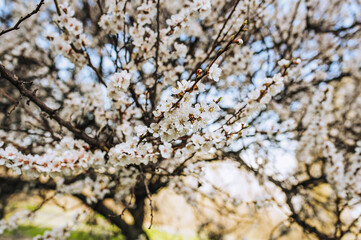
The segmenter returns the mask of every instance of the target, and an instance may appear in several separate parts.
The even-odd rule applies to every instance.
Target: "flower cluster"
[[[213,64],[209,70],[209,77],[215,81],[218,82],[219,80],[219,78],[222,72],[222,69],[219,68],[217,64]]]
[[[112,99],[114,107],[115,106],[120,106],[128,104],[130,102],[129,97],[127,93],[127,91],[132,79],[132,76],[128,71],[124,70],[118,73],[114,73],[110,78],[110,82],[107,91],[108,89],[108,97]]]
[[[224,1],[220,0],[148,1],[109,0],[97,1],[39,1],[39,7],[29,15],[30,1],[7,1],[4,13],[5,23],[1,23],[0,72],[2,82],[0,90],[0,166],[1,178],[12,178],[10,182],[20,181],[23,192],[46,185],[58,196],[71,195],[80,198],[89,208],[105,209],[104,216],[117,218],[118,209],[110,209],[108,198],[125,208],[124,212],[134,220],[131,230],[121,229],[122,233],[141,232],[147,217],[135,215],[144,213],[144,199],[149,199],[153,212],[152,197],[168,185],[194,205],[206,198],[217,203],[223,193],[229,197],[231,191],[216,174],[209,174],[211,168],[221,172],[220,162],[251,174],[252,181],[259,181],[258,187],[275,194],[264,198],[253,195],[250,200],[257,207],[265,207],[266,203],[276,201],[282,208],[295,209],[291,217],[297,217],[312,229],[323,232],[312,220],[304,219],[300,206],[311,205],[303,208],[315,210],[315,218],[321,215],[310,199],[315,193],[314,188],[323,183],[333,190],[329,200],[337,197],[336,205],[341,209],[349,208],[354,200],[359,203],[361,191],[361,145],[359,137],[361,133],[360,56],[358,28],[359,19],[352,15],[358,10],[347,1],[327,1],[321,5],[316,1]],[[47,232],[37,239],[65,238],[70,229],[69,225]],[[346,229],[353,231],[356,227],[341,223],[336,226],[334,238]],[[0,221],[0,232],[15,227],[15,220]],[[244,200],[238,197],[221,206],[225,208],[233,202],[235,207]],[[344,214],[326,210],[342,222]],[[293,167],[283,167],[284,152]],[[284,4],[295,10],[297,15],[284,11]],[[16,24],[13,30],[8,28],[11,23]],[[278,198],[285,195],[288,202]]]
[[[84,192],[86,193],[86,200],[88,204],[96,203],[100,200],[104,199],[105,195],[110,192],[110,188],[114,187],[115,183],[110,181],[108,177],[102,175],[98,175],[94,181],[90,177],[86,177],[84,180],[80,180],[68,185],[64,185],[64,178],[60,179],[57,183],[57,195],[64,194],[78,194]]]
[[[172,89],[173,93],[182,97],[180,101],[178,97],[170,97],[164,101],[163,100],[153,113],[155,117],[163,117],[160,122],[151,124],[149,131],[156,137],[160,136],[163,142],[168,142],[191,132],[191,131],[196,132],[205,127],[206,127],[208,122],[216,119],[219,114],[220,109],[215,100],[209,103],[203,102],[194,104],[192,100],[193,100],[194,93],[204,90],[201,83],[198,88],[191,93],[189,91],[193,86],[194,83],[183,80],[183,81],[177,83],[178,87]]]
[[[329,87],[324,90],[319,90],[312,100],[312,104],[309,106],[308,113],[305,117],[304,121],[308,126],[300,141],[299,149],[301,150],[299,153],[302,161],[309,163],[319,154],[323,152],[324,147],[331,145],[324,144],[328,137],[327,124],[325,116],[326,111],[324,107],[332,100],[332,91]],[[331,149],[329,147],[328,151]]]
[[[104,155],[99,149],[92,154],[89,150],[89,145],[80,140],[75,140],[70,137],[64,137],[60,143],[54,148],[49,148],[47,152],[42,155],[38,155],[24,154],[11,145],[8,146],[4,149],[0,149],[0,166],[4,166],[12,170],[17,174],[22,174],[31,177],[37,177],[41,174],[48,174],[52,176],[61,175],[69,175],[81,172],[91,167],[98,168],[104,167]]]
[[[84,66],[87,62],[87,55],[84,49],[90,44],[89,40],[83,32],[83,27],[82,23],[73,17],[75,11],[66,3],[64,4],[59,4],[59,16],[54,17],[54,21],[56,21],[63,32],[60,36],[54,33],[47,34],[46,37],[52,44],[53,49],[55,53],[62,55],[69,59],[70,61],[79,66]]]
[[[17,228],[18,226],[18,222],[23,219],[26,218],[30,217],[31,213],[27,211],[21,212],[23,213],[18,212],[11,216],[7,221],[4,219],[0,219],[0,235],[2,235],[3,234],[5,230],[13,230]]]
[[[122,10],[124,7],[124,1],[106,1],[106,6],[108,10],[107,13],[102,15],[99,22],[99,26],[108,33],[110,34],[114,34],[114,35],[118,33],[123,29],[125,18],[124,12]]]
[[[109,152],[109,162],[112,167],[118,168],[126,166],[132,164],[148,164],[149,162],[153,162],[157,160],[157,156],[154,152],[152,143],[139,143],[139,138],[133,137],[127,141],[119,144],[112,148]]]
[[[272,78],[265,78],[263,85],[258,87],[252,91],[248,93],[248,97],[241,103],[238,103],[235,107],[235,115],[229,116],[227,122],[227,126],[231,126],[238,121],[245,124],[256,114],[260,112],[264,106],[268,104],[271,100],[273,96],[277,95],[282,89],[287,78],[287,76],[282,76],[281,74],[277,74]]]
[[[298,158],[306,163],[310,164],[316,160],[322,158],[326,159],[326,176],[328,181],[336,191],[339,197],[347,198],[346,197],[352,198],[357,196],[361,193],[361,188],[359,183],[361,175],[359,170],[361,165],[360,152],[360,140],[356,144],[351,140],[345,140],[345,144],[355,148],[355,152],[351,154],[337,147],[333,140],[338,135],[338,131],[333,123],[335,120],[333,111],[337,111],[337,105],[331,103],[337,101],[341,101],[340,97],[334,98],[335,92],[334,87],[328,86],[316,92],[303,120],[307,128],[300,141],[298,152]],[[342,111],[344,109],[338,109]]]

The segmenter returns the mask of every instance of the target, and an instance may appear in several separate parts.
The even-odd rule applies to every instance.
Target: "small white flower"
[[[301,59],[299,58],[298,58],[293,62],[296,64],[300,64],[301,63]]]
[[[159,146],[159,149],[161,154],[163,158],[170,158],[172,154],[172,144],[168,143],[164,143],[164,144]]]
[[[203,144],[205,143],[205,141],[204,137],[198,134],[194,134],[191,138],[191,139],[193,143],[197,149]]]
[[[278,64],[279,66],[284,67],[288,66],[290,63],[290,61],[285,59],[283,59],[279,61]]]
[[[186,56],[188,50],[186,45],[182,44],[175,43],[174,46],[174,47],[176,51],[179,56],[180,57],[182,58]]]
[[[254,91],[248,93],[248,98],[251,99],[258,99],[260,95],[260,89],[257,89],[253,90]]]
[[[143,135],[147,132],[148,128],[145,126],[141,125],[137,126],[133,129],[136,131],[138,137]]]
[[[233,42],[239,45],[242,45],[243,44],[243,40],[240,38],[233,41]]]
[[[183,81],[179,81],[177,82],[177,86],[176,88],[172,88],[172,91],[174,94],[178,94],[185,91],[186,90],[192,85],[189,81],[188,83],[187,80],[181,80]]]
[[[125,90],[129,87],[131,78],[132,77],[130,73],[129,73],[125,70],[124,70],[119,73],[118,72],[114,74],[111,78],[111,84],[115,86],[114,87]]]
[[[213,64],[211,68],[209,70],[209,77],[217,82],[219,81],[219,78],[222,72],[222,68],[221,70],[218,66],[218,64]]]
[[[193,9],[194,11],[198,11],[199,10],[201,14],[201,17],[204,17],[211,13],[211,4],[210,0],[195,0],[194,3]]]

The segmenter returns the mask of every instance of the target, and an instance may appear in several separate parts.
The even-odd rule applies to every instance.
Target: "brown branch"
[[[103,84],[106,88],[107,86],[107,85],[104,80],[101,73],[100,72],[93,64],[89,55],[87,51],[85,51],[86,53],[86,59],[87,57],[89,67],[95,72],[97,77],[98,77],[99,82]],[[101,62],[99,68],[101,68]]]
[[[310,23],[308,20],[307,24],[306,29],[314,30],[315,32],[320,33],[332,33],[337,35],[338,34],[341,32],[343,32],[349,30],[353,28],[361,25],[361,22],[356,21],[354,23],[347,27],[342,27],[333,29],[331,28],[324,28],[318,24],[316,23]]]
[[[19,101],[16,100],[9,95],[1,88],[0,89],[0,94],[2,95],[12,103],[13,103],[13,105],[10,110],[9,110],[7,114],[10,115],[16,108],[19,104]]]
[[[225,28],[228,22],[232,16],[234,12],[240,1],[241,0],[237,0],[233,7],[233,8],[224,23],[216,38],[211,46],[211,48],[206,57],[199,65],[200,66],[207,60],[210,55],[215,49],[217,45],[218,41],[219,38],[221,34]],[[221,40],[220,43],[223,41],[226,36],[226,33]]]
[[[84,132],[73,126],[70,122],[63,119],[56,113],[58,109],[53,109],[49,107],[38,98],[37,98],[33,92],[29,90],[24,86],[23,82],[19,81],[17,76],[11,73],[0,63],[0,77],[5,78],[19,90],[21,94],[27,97],[34,103],[44,112],[48,114],[50,118],[54,119],[58,124],[65,127],[70,131],[78,138],[83,140],[93,147],[102,149],[107,150],[106,146],[100,142],[96,139],[91,137]]]
[[[133,84],[130,84],[129,89],[130,92],[132,97],[133,98],[135,103],[138,108],[140,108],[143,113],[145,113],[145,111],[143,107],[140,103],[138,99],[138,96],[135,91]]]
[[[306,220],[302,219],[294,207],[293,202],[292,204],[292,199],[295,194],[293,191],[288,188],[284,187],[282,183],[271,176],[267,176],[267,179],[279,188],[285,194],[286,198],[286,203],[291,211],[291,215],[288,217],[290,218],[305,230],[306,232],[314,234],[320,239],[327,240],[335,240],[336,238],[328,236],[327,234],[323,233],[314,226],[313,226],[306,222]],[[253,173],[256,177],[257,176],[261,175],[261,172],[247,164],[239,155],[239,153],[233,152],[228,152],[223,154],[236,160],[249,171]],[[302,183],[305,183],[310,184],[306,181]],[[290,189],[294,189],[293,187]]]
[[[41,0],[37,6],[32,12],[25,16],[20,18],[16,24],[12,27],[4,30],[0,32],[0,36],[4,34],[14,30],[18,30],[21,23],[32,16],[33,15],[34,15],[39,12],[39,11],[41,7],[44,3],[44,0]]]
[[[0,89],[0,94],[4,96],[6,98],[12,103],[14,104],[18,104],[18,101],[13,98],[9,95],[1,88]]]
[[[156,24],[157,30],[157,40],[155,44],[156,45],[155,62],[155,71],[153,75],[155,82],[152,88],[150,89],[149,94],[150,94],[149,98],[151,105],[150,113],[151,112],[152,112],[155,107],[155,102],[157,91],[158,78],[159,58],[160,37],[160,18],[159,20],[160,14],[160,0],[157,0],[157,26]]]
[[[241,0],[237,0],[234,6],[229,15],[225,21],[215,40],[213,42],[210,49],[211,50],[207,53],[206,57],[201,61],[203,62],[198,63],[190,74],[188,79],[187,80],[189,81],[193,75],[194,74],[195,74],[198,68],[204,63],[208,60],[212,52],[216,49],[218,41],[218,40],[226,25],[232,16],[236,8],[240,1]],[[220,42],[222,42],[226,36],[226,34],[225,34]]]

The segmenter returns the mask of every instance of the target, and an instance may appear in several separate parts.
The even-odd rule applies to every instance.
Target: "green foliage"
[[[47,230],[51,230],[51,228],[42,228],[34,226],[28,225],[20,225],[18,228],[10,231],[6,229],[3,235],[5,236],[18,237],[35,237],[36,235],[40,235],[44,233]]]
[[[34,237],[38,235],[42,235],[45,231],[50,230],[52,229],[50,228],[43,228],[35,226],[29,225],[20,225],[17,229],[10,231],[6,230],[3,235],[9,237],[15,238],[26,237]],[[97,234],[89,232],[81,231],[75,231],[70,233],[69,240],[121,240],[124,238],[119,234],[114,236],[101,234]]]
[[[25,237],[34,237],[38,235],[42,235],[46,231],[52,228],[43,228],[35,226],[29,225],[20,225],[17,229],[10,231],[5,231],[4,236],[16,238]],[[71,240],[123,240],[122,234],[113,235],[97,234],[92,232],[80,231],[75,231],[70,234],[68,239]],[[198,236],[189,238],[181,235],[175,234],[171,234],[155,229],[151,229],[149,230],[145,230],[151,240],[199,240]]]

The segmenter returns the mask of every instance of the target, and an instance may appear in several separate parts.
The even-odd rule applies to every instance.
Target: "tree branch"
[[[63,120],[56,112],[57,110],[49,107],[45,104],[38,98],[37,98],[33,92],[27,89],[21,81],[19,81],[17,76],[11,73],[0,63],[0,77],[7,79],[7,80],[19,90],[21,94],[27,97],[34,103],[43,111],[48,114],[50,118],[54,119],[58,124],[65,127],[70,131],[78,138],[83,140],[93,147],[102,149],[107,150],[104,144],[100,142],[96,139],[91,137],[84,132],[73,126],[71,122]]]
[[[41,0],[37,6],[32,12],[25,16],[20,18],[16,24],[12,27],[4,30],[0,32],[0,36],[4,34],[14,30],[18,30],[21,23],[32,16],[33,15],[34,15],[39,12],[39,11],[41,7],[44,3],[44,0]]]

